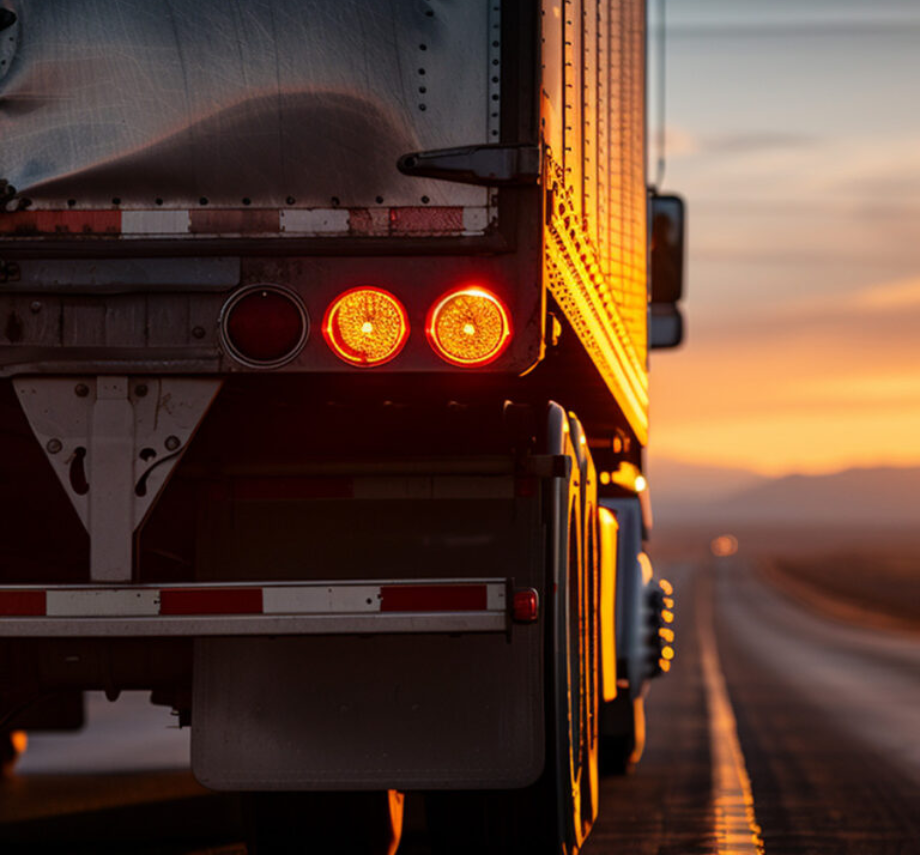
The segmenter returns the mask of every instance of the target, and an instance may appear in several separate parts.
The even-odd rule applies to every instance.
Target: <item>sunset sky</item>
[[[689,213],[688,337],[684,349],[652,355],[652,450],[659,457],[748,468],[770,474],[825,472],[856,465],[920,465],[920,58],[920,2],[908,0],[668,0],[667,89],[668,164],[664,187],[686,196]]]

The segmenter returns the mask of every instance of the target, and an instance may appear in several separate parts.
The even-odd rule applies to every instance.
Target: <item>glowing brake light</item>
[[[490,363],[501,355],[510,341],[511,329],[508,313],[499,299],[487,290],[476,287],[468,287],[445,295],[434,307],[429,316],[426,332],[433,348],[446,361],[459,366],[478,366]]]
[[[402,349],[409,335],[408,317],[402,304],[389,292],[374,287],[359,287],[343,293],[330,305],[323,322],[323,333],[332,350],[343,360],[353,365],[367,367],[383,364],[394,358]]]
[[[221,312],[221,335],[226,349],[239,361],[253,367],[270,368],[282,365],[292,360],[300,353],[308,335],[308,321],[306,312],[298,296],[287,289],[272,285],[257,285],[237,292],[230,297]]]

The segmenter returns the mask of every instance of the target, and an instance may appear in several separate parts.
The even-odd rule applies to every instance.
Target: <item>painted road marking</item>
[[[706,574],[697,586],[696,616],[701,655],[701,661],[708,713],[713,776],[714,829],[717,855],[763,855],[764,850],[760,827],[757,823],[752,788],[737,733],[737,726],[720,663],[715,635],[712,604],[713,590],[712,575]]]

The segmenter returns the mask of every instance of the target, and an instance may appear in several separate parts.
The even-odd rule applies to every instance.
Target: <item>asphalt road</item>
[[[788,855],[904,855],[920,852],[920,638],[845,625],[823,616],[768,585],[748,562],[725,558],[708,566],[670,568],[678,595],[678,664],[669,676],[654,686],[649,704],[647,752],[633,776],[604,781],[602,814],[585,855],[678,855],[766,851]],[[713,641],[732,710],[740,763],[749,783],[750,806],[726,819],[726,782],[715,759],[726,736],[712,726],[712,681],[706,677],[706,635]]]
[[[920,852],[920,638],[849,626],[823,616],[771,587],[748,562],[731,558],[705,566],[669,567],[665,573],[676,586],[678,658],[671,674],[654,684],[648,706],[648,748],[634,775],[604,779],[602,811],[584,855],[692,855],[696,853],[788,853],[792,855],[903,855]],[[187,754],[186,734],[171,728],[167,711],[147,707],[145,699],[132,698],[110,707],[94,699],[89,730],[79,737],[34,736],[17,777],[0,785],[0,848],[5,852],[133,852],[166,855],[239,852],[239,801],[205,794],[182,770]],[[408,845],[411,855],[425,852],[410,799]]]

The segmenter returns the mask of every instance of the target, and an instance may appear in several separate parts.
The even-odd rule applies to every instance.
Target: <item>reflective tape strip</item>
[[[465,234],[475,234],[484,232],[489,224],[489,210],[484,207],[467,207],[463,209],[463,229]]]
[[[275,234],[281,231],[280,211],[276,209],[203,209],[190,211],[190,232],[194,234],[213,235],[264,234]]]
[[[371,236],[387,236],[390,228],[390,213],[388,208],[364,208],[362,209],[350,209],[349,224],[349,232],[356,235]]]
[[[0,235],[27,236],[50,234],[138,237],[145,236],[283,235],[304,237],[321,236],[403,237],[408,236],[470,236],[484,233],[489,225],[489,209],[484,207],[434,206],[407,206],[403,207],[283,209],[237,208],[226,209],[202,208],[182,210],[156,208],[148,210],[53,211],[29,210],[0,214]]]
[[[262,588],[208,588],[194,589],[185,589],[162,589],[160,593],[160,607],[159,614],[164,615],[258,614],[263,612]]]
[[[337,584],[319,583],[221,586],[209,585],[158,588],[150,586],[81,588],[59,587],[46,590],[32,588],[0,589],[0,617],[99,618],[128,618],[269,615],[337,615],[379,613],[458,612],[483,611],[504,613],[507,605],[505,581],[475,582],[450,581],[444,582],[373,584]]]
[[[450,611],[484,611],[488,609],[488,590],[486,585],[395,585],[381,587],[380,612],[427,612]]]
[[[264,589],[264,614],[326,614],[376,612],[380,611],[380,586],[351,585],[347,586],[308,587],[286,586],[273,587]]]
[[[117,235],[122,231],[122,214],[120,210],[106,211],[27,211],[0,213],[0,234],[8,235],[61,234],[67,235],[82,234],[102,234]]]
[[[121,230],[124,235],[184,234],[189,233],[191,219],[189,211],[163,210],[135,211],[123,211]]]
[[[309,234],[347,234],[349,230],[349,219],[350,215],[348,209],[294,209],[281,211],[281,230],[286,233]]]
[[[46,612],[46,591],[27,590],[29,591],[0,591],[0,616],[43,616]]]
[[[428,233],[458,233],[464,230],[464,216],[463,209],[458,207],[406,207],[406,208],[390,208],[390,231],[395,234]]]
[[[47,595],[47,616],[76,617],[112,615],[125,616],[157,616],[160,612],[160,594],[159,590],[141,589],[136,590],[126,589],[111,590],[99,589],[66,591],[49,591]]]

